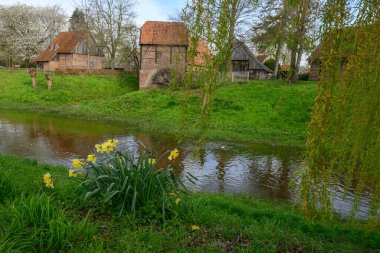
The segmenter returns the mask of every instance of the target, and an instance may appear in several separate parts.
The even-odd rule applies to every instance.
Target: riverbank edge
[[[34,240],[31,234],[41,226],[45,228],[46,224],[35,224],[34,230],[29,228],[21,229],[17,231],[7,231],[10,216],[5,216],[21,202],[27,201],[28,197],[38,199],[41,195],[48,199],[51,206],[63,213],[72,226],[91,227],[86,233],[91,234],[78,234],[75,241],[65,242],[66,238],[57,238],[68,244],[61,245],[59,249],[74,252],[106,252],[124,249],[136,250],[139,252],[166,251],[184,252],[198,250],[224,251],[285,252],[294,247],[308,252],[312,251],[325,252],[366,252],[380,247],[380,236],[379,223],[342,220],[337,217],[325,222],[309,219],[303,216],[298,208],[286,203],[265,200],[250,196],[201,193],[191,193],[191,197],[196,204],[194,212],[197,216],[192,222],[170,221],[164,226],[152,221],[147,224],[131,224],[127,217],[123,218],[109,217],[81,207],[76,200],[75,192],[78,182],[69,178],[65,167],[52,165],[40,164],[34,160],[10,156],[0,155],[0,217],[0,237],[0,251],[19,244],[23,245],[30,240]],[[54,189],[48,189],[43,185],[42,176],[46,173],[50,173],[54,184]],[[200,231],[192,231],[191,227],[195,224],[199,227]],[[47,226],[47,235],[49,235],[49,226]],[[173,242],[167,245],[168,240]],[[17,216],[10,218],[16,220]],[[61,233],[63,237],[67,234]],[[9,233],[12,237],[8,238]]]
[[[105,121],[111,124],[123,125],[124,127],[134,131],[157,135],[166,135],[175,138],[184,133],[179,128],[168,128],[164,122],[150,118],[149,119],[143,118],[138,119],[109,116],[104,115],[81,110],[78,111],[78,107],[58,107],[49,108],[22,103],[17,103],[0,98],[0,110],[22,112],[39,113],[49,115],[56,115],[76,119],[82,119],[96,122],[97,121]],[[292,148],[296,148],[305,149],[307,139],[301,142],[296,140],[290,136],[283,135],[281,140],[274,142],[267,139],[263,136],[260,138],[253,138],[250,136],[242,134],[238,135],[230,131],[219,132],[211,128],[206,131],[206,140],[211,141],[217,141],[238,142],[244,144],[252,143],[276,146],[286,146]],[[181,137],[189,139],[199,137],[199,132],[197,132],[192,128]]]

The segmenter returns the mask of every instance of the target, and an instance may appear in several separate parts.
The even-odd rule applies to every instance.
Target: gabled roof
[[[82,32],[72,31],[70,32],[61,32],[55,37],[51,43],[48,48],[41,52],[34,60],[36,62],[40,62],[49,61],[58,53],[72,53],[75,49],[79,43],[84,37],[85,36]]]
[[[233,47],[232,60],[235,61],[249,61],[249,69],[252,70],[263,70],[272,73],[273,71],[259,61],[245,43],[236,39],[235,39]]]
[[[260,54],[255,57],[262,63],[266,60],[264,59],[267,59],[268,55],[264,54]]]
[[[189,42],[188,41],[188,31],[186,27],[183,23],[179,22],[168,22],[152,21],[148,21],[141,27],[140,34],[140,45],[165,45],[188,46]]]

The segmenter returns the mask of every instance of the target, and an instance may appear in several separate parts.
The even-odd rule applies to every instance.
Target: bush
[[[308,81],[309,79],[309,73],[304,73],[299,75],[299,80]]]
[[[270,70],[274,71],[275,66],[275,62],[277,62],[273,59],[271,59],[267,60],[265,63],[264,61],[264,65],[270,69]],[[280,66],[279,64],[279,68],[280,70]]]
[[[134,217],[141,217],[151,219],[157,219],[163,221],[177,215],[177,208],[179,204],[184,202],[183,197],[187,191],[179,178],[174,175],[170,166],[164,169],[155,168],[158,161],[152,156],[153,152],[148,153],[137,159],[127,154],[123,154],[119,151],[114,151],[117,141],[115,140],[110,140],[100,145],[96,145],[97,155],[89,155],[87,161],[74,160],[73,166],[77,169],[69,171],[73,177],[82,170],[87,171],[79,187],[83,190],[84,201],[95,206],[99,209],[117,209],[120,216],[125,213],[131,214]],[[179,155],[178,150],[170,152],[169,158],[174,159]]]

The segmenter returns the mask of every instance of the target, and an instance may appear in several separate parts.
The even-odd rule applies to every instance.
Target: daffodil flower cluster
[[[87,156],[86,162],[84,159],[75,159],[71,162],[74,169],[69,169],[68,174],[69,177],[77,177],[77,175],[82,173],[82,170],[85,165],[89,163],[96,163],[97,159],[96,154],[92,153]],[[105,153],[109,154],[115,149],[118,142],[118,140],[114,139],[110,139],[100,144],[96,144],[95,147],[96,152],[101,154]],[[46,173],[43,177],[43,181],[47,188],[54,188],[52,178],[50,174]],[[176,159],[179,155],[178,149],[173,149],[168,156],[168,160],[172,161]],[[176,193],[171,193],[170,195],[175,198],[175,204],[179,204],[181,200]],[[148,164],[152,165],[156,164],[157,160],[152,157],[148,159]],[[118,158],[121,159],[123,158]]]
[[[49,188],[54,188],[53,182],[51,177],[50,173],[46,173],[43,177],[43,181],[44,181],[46,187]]]
[[[76,177],[78,173],[79,175],[81,172],[81,170],[86,163],[96,163],[97,159],[96,154],[92,153],[87,156],[87,157],[86,161],[78,159],[74,159],[72,163],[72,165],[75,170],[71,169],[69,171],[69,177]],[[101,144],[96,144],[95,147],[96,152],[101,153],[106,153],[108,154],[114,150],[118,142],[118,140],[114,139],[110,139]]]
[[[116,146],[116,145],[118,142],[118,140],[114,139],[110,139],[101,144],[95,144],[96,152],[101,153],[109,153],[113,151]]]
[[[173,161],[171,160],[175,160],[179,155],[179,153],[178,149],[173,149],[175,150],[171,151],[170,156],[169,154],[168,160]]]

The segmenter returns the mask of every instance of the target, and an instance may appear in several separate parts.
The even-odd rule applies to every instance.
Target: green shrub
[[[299,80],[308,81],[309,79],[309,73],[303,73],[299,75]]]
[[[74,159],[73,166],[77,168],[80,167],[87,172],[79,187],[83,190],[84,199],[85,203],[91,204],[102,210],[117,209],[120,216],[125,213],[130,214],[134,217],[141,217],[145,219],[157,219],[163,221],[177,215],[177,208],[180,202],[182,205],[184,201],[181,196],[185,195],[187,191],[179,178],[174,175],[170,166],[164,169],[156,168],[156,159],[152,156],[153,152],[144,155],[137,159],[127,153],[123,154],[118,151],[113,151],[117,141],[113,140],[109,140],[101,145],[97,145],[98,155],[96,162],[94,154],[88,157],[93,161],[82,162]],[[170,155],[173,160],[178,156],[178,151],[173,151]]]
[[[270,59],[266,61],[265,60],[264,65],[273,71],[274,71],[275,66],[275,62],[277,62],[273,59]],[[279,66],[278,66],[279,68],[281,67]]]

